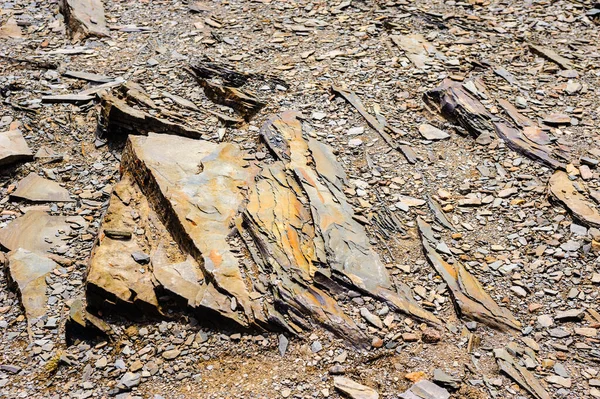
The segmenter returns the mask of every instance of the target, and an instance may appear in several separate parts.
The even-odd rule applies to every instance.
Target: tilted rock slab
[[[263,128],[263,134],[290,149],[288,158],[277,146],[269,145],[278,156],[277,161],[262,165],[248,163],[248,153],[231,143],[216,143],[168,135],[130,136],[122,157],[122,181],[115,186],[90,263],[87,285],[88,303],[94,308],[110,308],[114,310],[141,310],[149,314],[160,315],[168,304],[161,303],[161,293],[167,292],[180,299],[192,310],[218,315],[237,326],[298,333],[314,324],[320,325],[357,346],[368,346],[369,340],[332,296],[350,287],[387,303],[390,307],[432,324],[440,324],[438,319],[418,306],[405,286],[395,287],[377,253],[371,248],[364,228],[352,218],[353,212],[342,191],[346,177],[330,148],[314,140],[305,140],[302,136],[302,125],[294,112],[272,118]]]
[[[28,161],[33,159],[33,155],[22,134],[18,129],[5,132],[0,132],[0,166],[4,166],[18,162]]]
[[[45,256],[20,248],[8,253],[8,274],[15,287],[17,288],[27,319],[29,325],[33,324],[37,319],[45,314],[47,305],[46,288],[46,276],[58,265],[54,262]]]
[[[331,151],[324,149],[328,148],[314,140],[305,140],[302,136],[302,125],[297,112],[289,111],[270,119],[261,130],[261,135],[277,158],[286,165],[301,186],[307,198],[318,239],[314,240],[317,261],[330,266],[319,272],[345,284],[356,288],[366,294],[387,302],[393,309],[409,314],[423,321],[438,324],[439,320],[418,306],[412,297],[408,287],[401,284],[394,288],[387,270],[377,254],[370,245],[368,237],[363,227],[353,219],[353,211],[340,188],[345,175],[340,175],[340,168]],[[308,165],[315,162],[315,170]],[[312,154],[310,161],[307,154]]]
[[[589,202],[584,195],[579,192],[575,187],[573,183],[569,178],[568,174],[562,171],[556,171],[550,179],[548,185],[551,195],[571,212],[573,216],[586,226],[600,228],[600,214],[593,203]]]
[[[471,80],[464,84],[446,78],[440,86],[424,94],[424,100],[448,120],[459,125],[465,129],[472,135],[476,137],[483,133],[494,134],[505,141],[507,146],[514,151],[553,169],[565,169],[565,164],[556,158],[555,154],[560,150],[549,145],[537,144],[544,142],[539,140],[536,142],[527,137],[526,133],[532,133],[531,129],[524,132],[520,127],[514,127],[506,120],[498,116],[491,114],[475,95],[467,89],[467,84],[471,84],[472,88],[485,92],[485,88],[479,80]],[[540,133],[535,131],[532,137],[538,137]],[[511,117],[515,117],[514,113]]]
[[[483,288],[477,279],[468,272],[462,264],[456,262],[452,265],[443,260],[434,248],[436,243],[431,242],[433,235],[430,225],[420,218],[416,218],[425,254],[429,261],[436,271],[448,285],[455,308],[458,315],[501,329],[511,328],[518,329],[522,326],[519,321],[515,319],[508,309],[499,306]]]
[[[62,13],[73,37],[77,40],[92,36],[104,37],[110,35],[106,23],[102,0],[61,0],[60,7]]]

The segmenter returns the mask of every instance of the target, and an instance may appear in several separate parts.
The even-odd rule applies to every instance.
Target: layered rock
[[[87,291],[88,301],[93,307],[129,310],[143,309],[145,313],[160,316],[165,305],[160,299],[163,292],[182,299],[191,310],[211,313],[242,328],[256,328],[297,333],[317,323],[356,346],[367,346],[368,339],[349,313],[336,301],[335,294],[351,288],[385,302],[392,308],[432,324],[440,323],[433,315],[420,308],[412,298],[407,287],[394,285],[382,261],[371,246],[363,226],[353,219],[353,210],[342,192],[347,177],[329,147],[315,140],[306,140],[302,133],[302,125],[297,113],[290,112],[271,118],[260,132],[276,158],[274,162],[259,165],[245,160],[252,158],[236,144],[216,143],[168,135],[130,136],[122,157],[122,181],[115,186],[96,246],[91,257]]]

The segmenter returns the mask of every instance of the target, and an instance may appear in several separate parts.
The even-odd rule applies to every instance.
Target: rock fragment
[[[8,271],[11,280],[18,291],[29,325],[33,324],[37,319],[45,314],[47,305],[46,288],[46,276],[58,265],[53,261],[48,258],[41,255],[22,248],[18,248],[8,254]]]
[[[506,142],[507,146],[513,150],[554,169],[565,169],[565,165],[553,155],[554,149],[550,146],[538,144],[527,137],[521,129],[511,126],[508,121],[491,114],[472,91],[468,89],[469,82],[471,88],[486,90],[479,80],[472,80],[464,84],[458,83],[446,78],[440,86],[425,93],[424,100],[436,109],[443,116],[452,122],[459,124],[476,138],[483,134],[495,134]]]
[[[450,136],[449,134],[429,124],[423,124],[419,126],[419,132],[425,139],[430,140],[443,140],[449,138]]]
[[[549,399],[551,397],[538,379],[529,371],[525,367],[521,366],[517,360],[511,355],[507,349],[502,348],[500,349],[495,349],[494,352],[500,370],[511,378],[524,389],[528,391],[531,395],[537,399]]]
[[[334,376],[334,387],[338,390],[346,395],[352,399],[379,399],[379,394],[375,390],[367,386],[358,383],[348,378],[339,376]]]
[[[398,396],[402,399],[450,399],[450,393],[446,389],[441,387],[430,381],[423,379],[410,386],[411,388]]]
[[[110,35],[106,24],[103,5],[101,0],[61,0],[60,7],[62,13],[74,39],[79,40],[91,36],[104,37]]]
[[[33,159],[33,155],[22,134],[18,129],[5,132],[0,132],[0,166],[5,166],[14,163],[27,161]]]
[[[37,202],[65,202],[74,201],[70,196],[68,190],[64,188],[57,183],[41,177],[33,172],[18,182],[16,190],[11,195],[11,197]]]
[[[13,221],[7,226],[0,230],[0,245],[9,250],[16,250],[20,248],[39,253],[50,253],[54,249],[62,245],[64,239],[71,231],[70,225],[67,222],[67,218],[60,216],[51,216],[47,212],[35,210],[31,210]]]
[[[550,193],[560,203],[579,221],[586,226],[600,228],[600,214],[594,205],[587,200],[585,196],[576,189],[573,183],[569,178],[568,174],[562,171],[556,171],[550,179],[548,184]]]

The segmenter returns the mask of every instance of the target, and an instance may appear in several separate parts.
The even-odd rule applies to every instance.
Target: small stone
[[[404,378],[412,382],[417,382],[425,378],[425,372],[421,371],[417,371],[415,372],[411,372],[404,375]]]
[[[363,307],[364,308],[360,308],[360,312],[361,316],[371,324],[376,327],[380,329],[384,328],[383,327],[383,324],[380,318],[377,316],[373,314],[367,309]]]
[[[403,341],[408,342],[415,342],[419,340],[419,336],[413,333],[402,333],[402,337]]]
[[[278,348],[279,352],[282,357],[285,356],[286,352],[288,347],[289,341],[285,335],[281,334],[278,337]]]
[[[440,341],[442,337],[440,331],[436,329],[431,327],[427,327],[422,333],[422,337],[423,342],[428,343],[436,343]]]
[[[575,328],[574,330],[576,334],[584,336],[590,338],[595,338],[597,335],[597,329],[589,327],[582,327],[578,328]]]
[[[162,353],[162,357],[167,360],[171,360],[176,358],[180,355],[181,351],[176,349],[172,349],[174,350],[169,350]]]
[[[126,372],[123,376],[120,381],[120,384],[124,386],[125,388],[130,389],[139,385],[141,379],[141,375],[138,373]]]
[[[429,124],[423,124],[419,126],[419,132],[425,139],[430,140],[441,140],[449,138],[450,136],[449,134]]]
[[[545,378],[547,379],[545,380],[552,384],[561,386],[566,388],[570,388],[572,384],[572,383],[570,378],[566,378],[556,375],[552,375]]]
[[[318,341],[314,341],[311,345],[311,350],[313,353],[317,353],[321,351],[323,349],[322,344]]]
[[[334,387],[338,390],[345,394],[352,399],[379,399],[379,394],[375,390],[367,386],[358,383],[352,380],[345,377],[337,376],[334,379]]]
[[[537,319],[538,324],[542,327],[545,328],[552,326],[554,323],[552,317],[549,315],[539,315]]]
[[[144,265],[144,264],[148,264],[150,261],[150,256],[140,251],[136,251],[131,254],[132,258],[138,263]]]

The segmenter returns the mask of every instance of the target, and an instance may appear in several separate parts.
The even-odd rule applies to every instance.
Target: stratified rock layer
[[[115,186],[98,241],[91,258],[88,280],[88,301],[94,308],[122,304],[112,309],[145,309],[146,313],[160,315],[163,309],[159,293],[166,292],[185,300],[188,307],[200,311],[210,311],[239,326],[298,332],[314,323],[320,325],[357,346],[367,346],[369,339],[332,295],[346,286],[385,302],[392,308],[433,324],[440,323],[435,317],[418,306],[405,286],[395,287],[378,255],[371,247],[364,228],[353,219],[353,211],[342,191],[347,178],[330,148],[315,140],[305,140],[302,134],[302,125],[297,113],[289,112],[272,118],[263,127],[261,134],[276,157],[276,161],[263,165],[251,164],[247,153],[232,143],[216,143],[168,135],[130,136],[122,157],[123,180]]]

